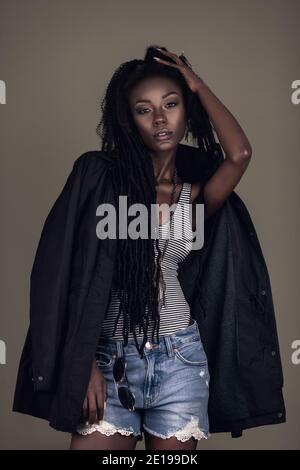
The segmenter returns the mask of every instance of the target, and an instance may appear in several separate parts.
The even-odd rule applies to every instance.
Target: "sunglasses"
[[[134,405],[135,403],[135,398],[134,394],[130,391],[126,374],[127,363],[125,362],[123,357],[118,357],[115,362],[113,369],[113,375],[119,399],[123,407],[131,411],[135,411]]]

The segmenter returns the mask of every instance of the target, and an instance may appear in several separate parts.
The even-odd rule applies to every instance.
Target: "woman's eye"
[[[169,103],[168,104],[168,105],[173,104],[176,106],[178,103],[176,102],[171,102]]]
[[[144,108],[142,109],[137,110],[138,114],[146,114],[142,111],[146,111],[148,109]]]

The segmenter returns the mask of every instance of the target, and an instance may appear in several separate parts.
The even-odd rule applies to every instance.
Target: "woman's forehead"
[[[176,83],[176,82],[166,77],[152,77],[150,78],[144,79],[135,86],[131,91],[130,96],[130,100],[132,104],[136,104],[137,101],[142,100],[148,100],[150,101],[152,97],[155,98],[165,99],[171,92],[176,93],[180,96],[182,95],[180,87]]]

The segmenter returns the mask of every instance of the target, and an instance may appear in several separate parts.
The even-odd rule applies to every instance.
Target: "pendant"
[[[162,270],[160,273],[160,286],[159,293],[160,291],[159,303],[161,309],[161,306],[166,306],[166,297],[165,295],[166,285],[164,280]]]

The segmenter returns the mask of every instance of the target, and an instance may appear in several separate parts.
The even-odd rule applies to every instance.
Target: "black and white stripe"
[[[168,246],[162,262],[162,269],[166,285],[166,306],[162,306],[160,314],[160,324],[159,335],[165,335],[173,333],[188,326],[190,322],[190,310],[189,305],[186,300],[177,277],[178,263],[184,260],[191,250],[192,236],[192,229],[189,217],[191,187],[191,183],[183,183],[179,199],[173,216],[175,237],[171,234]],[[117,327],[116,333],[113,337],[114,324],[118,313],[119,300],[112,288],[110,302],[102,326],[101,337],[107,337],[122,340],[123,336],[122,330],[123,326],[123,315],[120,316]],[[159,245],[162,250],[170,229],[169,219],[167,222],[159,226]],[[136,331],[138,337],[143,337],[143,332],[139,333],[138,327]],[[147,332],[152,331],[153,323],[152,321]],[[133,334],[129,332],[129,339],[133,339]],[[155,250],[156,256],[158,252]]]

